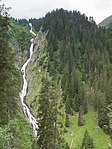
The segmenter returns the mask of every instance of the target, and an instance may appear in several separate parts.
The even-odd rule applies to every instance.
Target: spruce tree
[[[109,124],[109,133],[111,140],[112,138],[112,104],[110,104],[107,108],[108,112]]]
[[[83,126],[85,123],[83,116],[84,112],[83,111],[83,106],[80,106],[78,118],[78,124],[79,126]]]
[[[72,114],[72,112],[70,104],[70,100],[68,96],[67,97],[65,105],[65,112],[68,114]]]
[[[51,80],[50,81],[48,77],[45,77],[43,80],[41,89],[39,99],[39,107],[37,113],[38,111],[37,119],[38,117],[38,122],[37,139],[37,149],[52,149],[61,148],[61,146],[66,146],[66,143],[63,138],[62,129],[59,122],[58,123],[58,118],[57,116],[58,112],[58,108],[57,104],[60,97],[61,99],[60,90],[59,91],[58,86],[55,86]]]
[[[54,121],[52,116],[51,118],[51,113],[53,109],[52,108],[54,107],[51,107],[50,100],[50,95],[51,97],[50,93],[52,86],[51,88],[51,84],[48,78],[44,80],[43,83],[40,94],[39,101],[38,118],[38,126],[37,139],[38,137],[37,143],[40,148],[43,149],[43,148],[50,149],[54,148],[54,139],[53,141],[54,135],[54,131],[53,133],[54,125]]]
[[[69,115],[67,114],[66,113],[65,125],[67,127],[69,127],[70,123],[69,119]]]
[[[84,137],[82,143],[81,149],[94,149],[95,147],[93,142],[93,138],[91,137],[90,136],[87,129],[86,128],[84,135]]]
[[[10,46],[9,39],[10,39],[9,32],[9,21],[8,14],[4,5],[4,3],[0,8],[0,13],[1,11],[0,18],[0,124],[4,124],[3,125],[8,123],[8,121],[14,117],[17,111],[17,103],[18,87],[18,81],[19,75],[18,71],[15,66],[14,63],[15,63],[14,58],[14,56],[12,50]]]
[[[99,91],[98,98],[98,124],[102,129],[103,127],[103,129],[107,134],[109,130],[108,128],[109,124],[109,119],[107,115],[108,113],[107,106],[107,102],[105,98],[105,94],[100,92]]]
[[[38,122],[37,139],[37,145],[39,148],[40,149],[55,149],[59,147],[61,148],[61,146],[65,146],[65,142],[63,142],[63,135],[59,124],[57,120],[57,115],[58,111],[57,104],[58,100],[60,97],[58,89],[53,84],[52,86],[52,81],[47,78],[49,77],[47,77],[43,80],[42,87],[40,93],[39,102],[38,115],[37,114]]]

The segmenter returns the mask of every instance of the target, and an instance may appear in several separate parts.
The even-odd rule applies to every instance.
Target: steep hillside
[[[0,67],[0,118],[0,148],[4,149],[9,148],[13,149],[14,148],[19,149],[32,148],[33,140],[33,136],[31,127],[29,123],[23,115],[23,113],[20,102],[19,98],[19,94],[22,84],[21,75],[20,70],[21,66],[26,59],[28,55],[28,51],[30,43],[30,40],[32,37],[29,31],[28,27],[23,27],[18,24],[15,20],[10,19],[6,16],[2,15],[1,16],[2,12],[6,10],[4,4],[3,7],[0,16],[0,62],[1,60]]]
[[[41,32],[38,32],[37,36],[34,42],[35,44],[34,52],[33,54],[31,63],[27,69],[27,77],[29,86],[28,87],[28,93],[26,99],[26,101],[32,112],[36,117],[37,115],[38,101],[40,89],[41,89],[42,82],[42,78],[46,75],[46,72],[48,60],[48,52],[46,50],[47,42],[46,38],[46,34],[40,31]],[[37,43],[38,41],[38,45]]]
[[[0,16],[0,57],[1,61],[0,66],[0,99],[0,134],[2,139],[0,139],[0,148],[23,149],[75,149],[84,149],[82,148],[101,149],[112,148],[112,71],[112,35],[111,31],[101,27],[98,27],[93,19],[88,19],[88,17],[78,11],[69,11],[61,9],[45,14],[47,15],[43,18],[38,20],[34,19],[30,19],[36,31],[39,31],[34,41],[34,49],[30,64],[27,67],[25,76],[28,81],[28,93],[25,98],[25,102],[36,119],[38,124],[37,136],[35,139],[33,136],[32,130],[30,125],[26,118],[24,117],[19,99],[19,94],[22,84],[20,69],[23,63],[25,62],[29,55],[30,40],[32,36],[29,31],[28,21],[24,19],[20,20],[10,19],[5,16]]]
[[[10,19],[10,34],[11,38],[10,39],[10,43],[12,48],[16,53],[16,59],[19,67],[21,67],[24,62],[28,56],[28,52],[30,47],[30,43],[32,43],[30,41],[32,37],[32,35],[29,31],[29,28],[28,23],[26,26],[22,26],[14,19]]]
[[[99,22],[99,26],[105,27],[108,28],[112,27],[112,16],[110,16],[106,18],[100,23]]]
[[[58,104],[57,109],[58,113],[57,120],[57,127],[60,131],[60,127],[58,124],[61,120],[62,127],[61,134],[69,145],[72,149],[76,148],[79,149],[81,146],[83,140],[83,136],[86,129],[87,128],[93,140],[96,149],[102,148],[100,149],[111,147],[112,126],[111,119],[112,104],[111,95],[111,90],[112,80],[111,76],[112,72],[112,48],[111,41],[112,37],[111,32],[103,28],[99,28],[93,20],[89,21],[87,17],[79,12],[75,11],[71,12],[61,9],[48,13],[43,20],[42,29],[43,33],[41,32],[40,44],[36,47],[34,53],[31,65],[29,67],[27,73],[28,73],[29,87],[28,95],[26,101],[39,122],[41,125],[41,117],[39,120],[39,114],[42,112],[40,108],[44,107],[42,111],[46,112],[42,114],[47,116],[46,113],[49,104],[50,96],[48,102],[44,95],[49,96],[46,91],[50,92],[51,87],[47,88],[44,88],[46,85],[43,79],[44,78],[47,70],[48,77],[54,86],[61,86],[62,95],[56,95]],[[43,133],[39,136],[42,140],[41,135],[45,137],[44,132],[51,137],[49,133],[49,124],[48,124],[48,129],[46,132],[46,123],[43,122],[44,128],[39,127],[39,131]],[[40,140],[37,139],[37,144],[40,144]],[[53,94],[52,96],[54,97],[53,101],[55,102],[55,98]],[[46,118],[45,121],[50,120]],[[38,102],[42,99],[41,103]]]
[[[110,41],[112,40],[111,32],[103,28],[98,28],[94,20],[89,20],[86,16],[81,14],[80,12],[74,11],[73,12],[61,9],[58,10],[53,11],[45,16],[43,23],[42,30],[48,32],[47,37],[48,43],[47,50],[49,54],[48,65],[48,71],[51,77],[52,76],[54,81],[61,82],[62,92],[63,96],[62,100],[65,105],[66,114],[70,115],[74,115],[75,112],[79,112],[78,125],[81,126],[85,125],[89,129],[87,125],[85,120],[83,120],[83,116],[90,111],[91,107],[97,112],[98,116],[98,120],[96,125],[103,129],[105,133],[109,134],[111,137],[111,119],[110,114],[111,107],[108,112],[107,108],[112,106],[111,94],[110,94],[112,79],[110,75],[112,66],[112,45]],[[96,147],[98,142],[95,141]],[[109,90],[106,89],[109,88]],[[75,118],[74,121],[75,124]]]

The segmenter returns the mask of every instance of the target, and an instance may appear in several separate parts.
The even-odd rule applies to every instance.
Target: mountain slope
[[[34,52],[31,62],[27,70],[28,88],[28,96],[26,97],[26,101],[34,116],[37,117],[39,128],[35,142],[32,134],[31,127],[22,113],[19,101],[19,93],[21,86],[20,74],[17,67],[8,71],[5,71],[5,75],[2,74],[3,67],[1,67],[1,78],[6,77],[0,81],[2,81],[1,100],[7,98],[6,102],[1,102],[0,106],[4,106],[0,109],[1,121],[7,117],[9,118],[7,123],[9,127],[9,131],[5,127],[5,132],[8,132],[8,140],[2,139],[10,144],[10,148],[15,148],[20,149],[24,148],[39,149],[43,146],[53,149],[53,148],[60,147],[60,149],[81,148],[84,132],[87,128],[90,133],[90,135],[93,139],[94,144],[96,148],[111,148],[112,128],[112,54],[112,33],[104,28],[99,28],[93,20],[89,20],[88,17],[78,11],[69,11],[61,9],[46,14],[45,18],[38,20],[40,21],[33,20],[35,25],[35,30],[39,30],[39,28],[42,24],[42,29],[38,34],[40,37],[34,41],[35,45]],[[14,20],[11,24],[13,33],[10,40],[10,51],[14,51],[18,46],[17,54],[19,54],[17,61],[11,61],[10,52],[5,57],[5,52],[3,56],[4,64],[10,68],[9,61],[14,66],[19,60],[20,64],[18,68],[20,69],[21,65],[28,55],[30,35],[28,29],[28,23],[25,19],[18,22]],[[5,34],[0,33],[0,37],[6,40]],[[6,91],[3,95],[3,87],[5,87],[9,97],[7,96]],[[0,124],[2,135],[3,131],[4,125]],[[5,48],[7,44],[3,44],[4,50],[0,49],[4,52]],[[15,94],[16,91],[16,95],[12,97],[10,93]],[[13,118],[9,111],[14,113]],[[8,113],[5,108],[6,105],[8,108]],[[8,80],[10,74],[11,81]],[[90,138],[88,143],[92,143]],[[4,109],[7,112],[4,115]],[[0,43],[2,44],[1,38],[0,39]],[[3,148],[1,144],[0,148]],[[7,81],[3,81],[7,79]]]
[[[20,69],[21,65],[27,56],[28,54],[28,44],[29,46],[31,36],[27,27],[23,27],[19,25],[16,21],[11,19],[6,16],[1,16],[3,10],[4,13],[6,10],[5,6],[3,5],[0,16],[0,62],[1,60],[0,67],[0,118],[0,148],[6,149],[7,148],[15,148],[19,149],[28,148],[32,148],[33,138],[33,136],[31,130],[31,126],[23,115],[22,109],[21,106],[19,99],[19,93],[22,85]],[[22,35],[26,35],[23,40]],[[24,60],[23,59],[23,55],[24,57],[25,55]]]
[[[47,56],[48,58],[47,72],[52,79],[53,84],[61,84],[62,94],[59,105],[59,109],[63,114],[63,118],[60,118],[63,126],[64,126],[63,135],[65,139],[70,146],[73,145],[72,148],[81,146],[81,142],[75,142],[75,137],[80,140],[82,140],[82,137],[86,128],[88,128],[90,134],[93,138],[96,148],[102,147],[103,149],[102,142],[104,142],[107,148],[111,142],[108,138],[109,134],[111,137],[111,128],[110,126],[111,116],[111,110],[110,113],[107,109],[112,102],[111,96],[111,92],[112,76],[111,78],[112,70],[112,47],[111,42],[112,36],[110,32],[103,28],[99,28],[93,20],[89,21],[87,17],[79,12],[75,11],[71,12],[66,10],[60,9],[47,14],[43,20],[42,31],[48,35],[46,36],[47,42],[47,46],[43,51],[42,55]],[[29,79],[31,90],[31,92],[29,87],[28,102],[33,108],[38,110],[38,97],[38,85],[36,82],[40,84],[40,78],[42,81],[42,76],[45,76],[44,71],[38,72],[39,65],[38,61],[42,60],[40,61],[40,68],[44,61],[43,57],[39,60],[37,55],[31,65],[29,71],[30,75],[33,72],[32,78],[29,74]],[[78,125],[79,116],[81,106],[83,107],[83,111],[81,117],[85,118],[84,119],[84,123],[82,127]],[[81,129],[79,137],[74,133],[72,137],[72,132],[75,130],[79,131]],[[33,80],[34,74],[38,76]],[[99,136],[101,140],[98,141]],[[69,117],[66,119],[66,115]],[[36,115],[36,111],[34,114]],[[38,119],[38,112],[37,117]],[[107,133],[108,135],[104,134]]]
[[[104,27],[109,28],[112,23],[112,15],[106,18],[100,23],[99,22],[99,26],[100,26]]]

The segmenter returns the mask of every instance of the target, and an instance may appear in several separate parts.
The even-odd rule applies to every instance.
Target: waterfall
[[[21,69],[22,74],[23,78],[23,84],[22,89],[20,95],[20,99],[22,106],[23,112],[25,116],[28,120],[32,126],[34,135],[36,136],[37,135],[37,131],[38,127],[36,119],[31,113],[28,107],[25,103],[24,100],[27,93],[28,84],[26,78],[26,68],[29,63],[30,63],[33,52],[33,47],[34,45],[33,40],[35,39],[31,39],[30,54],[29,58],[27,60],[23,65]],[[29,25],[31,28],[30,32],[35,36],[37,35],[32,31],[32,25],[30,22]]]

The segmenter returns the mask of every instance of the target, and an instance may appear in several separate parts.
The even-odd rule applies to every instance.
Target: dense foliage
[[[31,23],[36,32],[37,32],[41,29],[44,19],[45,18],[38,18],[40,19],[32,18],[28,20],[24,19],[20,19],[16,20],[20,25],[24,26],[28,26],[29,22]]]
[[[46,14],[45,18],[38,19],[31,19],[28,21],[24,19],[17,20],[11,19],[9,28],[9,20],[6,12],[6,16],[0,15],[0,61],[1,59],[0,68],[0,131],[1,135],[4,134],[0,143],[0,148],[7,148],[8,145],[14,148],[34,148],[38,149],[43,148],[51,149],[56,148],[61,148],[70,149],[69,145],[65,143],[62,132],[63,128],[60,128],[58,119],[59,113],[58,111],[64,109],[65,119],[64,123],[67,130],[70,126],[70,121],[69,117],[76,112],[79,112],[78,119],[78,125],[82,126],[86,123],[83,117],[92,107],[97,113],[98,125],[108,134],[112,137],[112,67],[112,35],[111,24],[109,29],[98,27],[92,17],[89,18],[77,11],[69,11],[61,9],[57,10],[47,14]],[[15,65],[14,54],[9,42],[10,29],[13,28],[13,32],[15,32],[14,37],[17,41],[22,51],[27,50],[29,46],[31,34],[28,31],[28,24],[30,21],[33,25],[34,29],[38,32],[42,25],[42,31],[47,32],[47,36],[48,46],[47,44],[48,62],[47,75],[52,77],[45,78],[42,83],[38,104],[37,119],[38,117],[38,127],[37,140],[33,143],[30,127],[25,119],[21,115],[17,99],[19,94],[20,83],[20,75]],[[89,135],[86,129],[83,141],[82,148],[94,148],[93,140]],[[62,97],[58,100],[59,96],[57,88],[54,86],[61,83],[62,93]],[[8,129],[4,126],[9,125]],[[19,25],[22,25],[21,30]],[[58,104],[61,108],[59,109]]]
[[[47,78],[47,77],[43,79],[42,86],[40,93],[39,104],[38,113],[37,118],[38,116],[38,123],[37,138],[38,138],[36,147],[34,148],[41,149],[53,149],[58,148],[62,149],[64,148],[69,149],[69,145],[67,144],[65,144],[62,134],[59,128],[59,121],[57,121],[58,117],[58,104],[59,98],[60,98],[58,89],[55,87],[54,86],[49,78]]]
[[[48,31],[47,37],[48,41],[48,45],[47,49],[49,53],[48,72],[49,70],[50,75],[54,77],[54,80],[61,80],[61,84],[63,93],[63,101],[67,109],[66,109],[68,114],[72,114],[75,110],[77,113],[82,105],[83,107],[84,115],[92,105],[98,113],[98,122],[99,126],[105,130],[105,132],[109,133],[110,127],[107,107],[112,101],[111,97],[112,69],[112,35],[110,30],[103,28],[97,26],[92,17],[89,18],[79,12],[75,11],[69,11],[60,9],[47,14],[46,15],[43,24],[43,31]]]
[[[32,138],[31,128],[29,124],[25,119],[21,110],[20,106],[19,97],[19,93],[21,86],[21,77],[20,72],[17,68],[16,65],[16,61],[15,57],[16,53],[14,50],[15,43],[11,43],[11,41],[17,41],[17,38],[12,35],[16,35],[17,31],[18,30],[14,31],[15,28],[12,29],[12,24],[14,25],[16,26],[16,22],[15,25],[14,22],[12,23],[12,19],[11,21],[8,16],[7,9],[4,4],[0,6],[0,55],[0,148],[4,149],[15,148],[21,149],[24,148],[31,148],[32,144]],[[23,42],[25,41],[22,38]]]
[[[20,76],[19,77],[19,72],[15,66],[14,63],[14,54],[11,49],[9,42],[9,33],[8,31],[9,21],[7,16],[0,16],[0,62],[1,60],[0,67],[0,102],[0,123],[1,125],[8,124],[9,120],[13,118],[15,115],[17,111],[18,107],[18,103],[17,99],[18,93],[19,80]]]
[[[12,44],[16,43],[14,44],[18,45],[18,48],[23,51],[28,51],[28,50],[30,46],[30,41],[32,37],[32,34],[30,34],[28,25],[28,21],[27,24],[23,25],[22,26],[20,22],[19,24],[19,21],[13,18],[10,18],[10,27],[11,33],[12,35],[10,36],[12,36],[14,41],[10,41],[15,43]],[[23,20],[25,20],[24,18]]]

